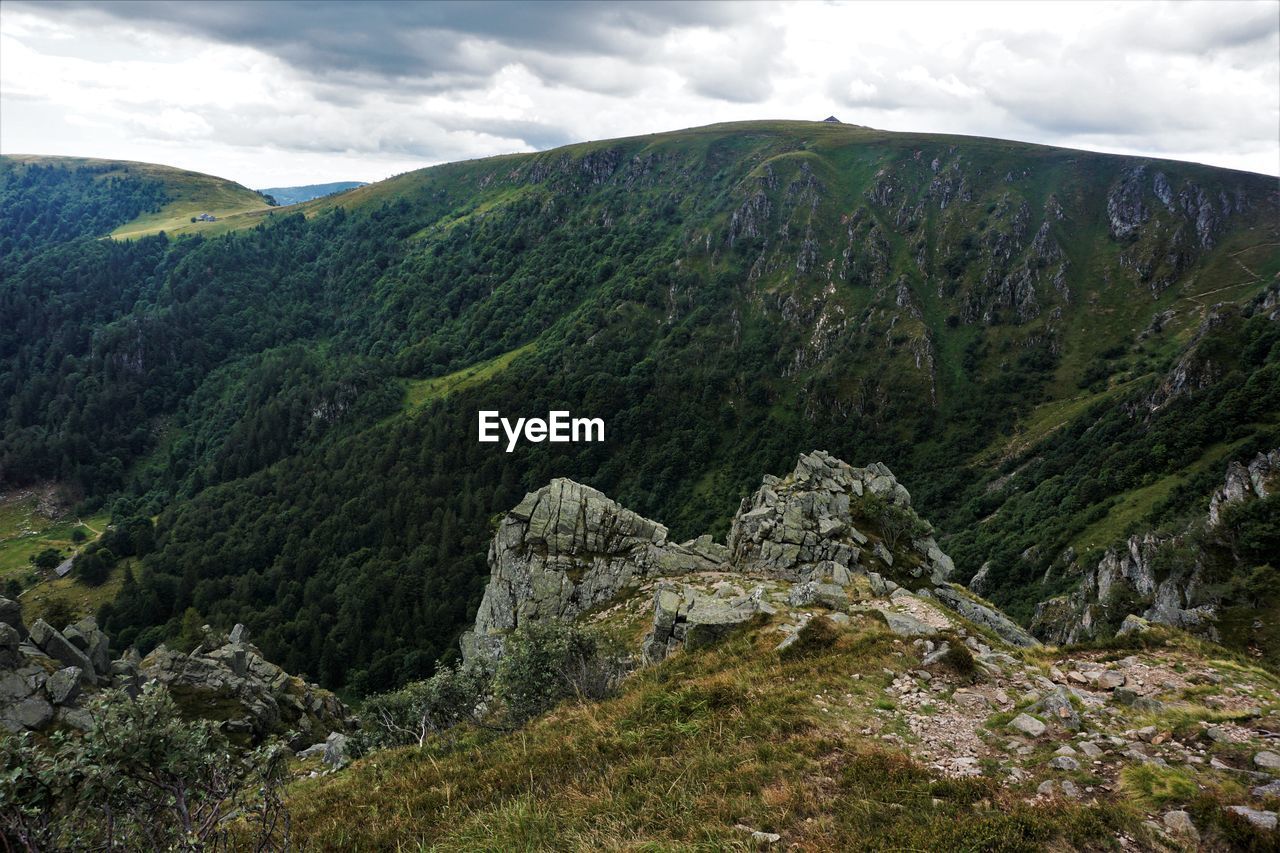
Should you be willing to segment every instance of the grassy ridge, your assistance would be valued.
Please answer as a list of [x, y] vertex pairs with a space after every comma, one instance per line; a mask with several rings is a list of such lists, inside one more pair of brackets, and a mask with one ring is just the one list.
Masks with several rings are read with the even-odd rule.
[[696, 849], [749, 850], [757, 845], [738, 825], [779, 834], [802, 850], [865, 849], [921, 850], [1082, 848], [1107, 845], [1119, 830], [1136, 827], [1134, 814], [1112, 805], [1083, 806], [1060, 800], [1033, 805], [988, 779], [939, 780], [897, 752], [883, 751], [858, 731], [879, 716], [875, 706], [890, 679], [883, 667], [901, 665], [892, 634], [870, 626], [809, 657], [781, 662], [770, 650], [777, 635], [753, 630], [709, 651], [680, 656], [631, 678], [620, 697], [595, 705], [568, 704], [521, 731], [499, 736], [473, 731], [456, 744], [375, 753], [336, 777], [297, 784], [289, 800], [297, 840], [308, 850]]
[[114, 176], [133, 176], [160, 181], [164, 186], [169, 199], [160, 211], [144, 214], [116, 228], [111, 235], [115, 239], [135, 239], [164, 231], [171, 234], [206, 233], [214, 223], [191, 223], [190, 218], [203, 213], [211, 214], [221, 219], [250, 211], [269, 209], [265, 199], [253, 190], [223, 178], [156, 164], [91, 158], [29, 155], [9, 155], [14, 162], [73, 168], [84, 166], [111, 167], [99, 176], [98, 181]]

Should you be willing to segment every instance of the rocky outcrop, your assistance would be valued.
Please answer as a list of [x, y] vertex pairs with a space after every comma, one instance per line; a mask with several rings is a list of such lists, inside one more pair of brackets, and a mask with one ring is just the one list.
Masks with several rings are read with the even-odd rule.
[[1107, 197], [1106, 209], [1110, 233], [1113, 238], [1126, 239], [1135, 234], [1140, 227], [1149, 219], [1150, 213], [1143, 201], [1143, 188], [1145, 167], [1137, 166], [1125, 170], [1117, 184], [1113, 186]]
[[882, 463], [856, 469], [820, 450], [800, 457], [793, 472], [782, 478], [769, 476], [733, 517], [727, 548], [705, 535], [678, 545], [668, 541], [666, 528], [627, 510], [594, 489], [560, 478], [528, 496], [502, 520], [489, 552], [490, 578], [472, 631], [462, 637], [463, 654], [468, 662], [488, 663], [500, 656], [505, 635], [523, 625], [546, 620], [570, 620], [617, 611], [642, 585], [652, 596], [652, 624], [640, 648], [644, 661], [659, 662], [676, 649], [706, 646], [760, 615], [778, 617], [791, 639], [817, 611], [847, 622], [854, 611], [878, 612], [891, 629], [931, 633], [967, 619], [1014, 645], [1035, 645], [1037, 641], [993, 608], [956, 592], [945, 584], [954, 567], [912, 509], [910, 494]]
[[[866, 468], [855, 468], [821, 451], [801, 456], [794, 471], [785, 478], [766, 476], [761, 488], [743, 502], [732, 524], [728, 542], [732, 565], [744, 573], [797, 581], [821, 562], [831, 562], [848, 567], [891, 567], [894, 561], [878, 555], [870, 537], [858, 529], [858, 524], [883, 526], [884, 521], [864, 498], [871, 496], [898, 513], [893, 523], [909, 524], [914, 515], [908, 490], [880, 462]], [[947, 579], [955, 567], [930, 535], [911, 538], [907, 530], [908, 554], [895, 571], [941, 583]]]
[[1156, 388], [1138, 405], [1131, 407], [1131, 414], [1142, 414], [1143, 407], [1149, 413], [1154, 413], [1178, 398], [1204, 390], [1215, 384], [1221, 377], [1225, 369], [1218, 352], [1215, 333], [1238, 317], [1239, 313], [1233, 306], [1214, 306], [1201, 322], [1185, 352]]
[[[1058, 643], [1073, 643], [1107, 634], [1131, 616], [1143, 624], [1153, 623], [1188, 629], [1217, 640], [1216, 623], [1218, 603], [1214, 589], [1205, 582], [1204, 552], [1191, 545], [1185, 536], [1159, 536], [1151, 533], [1130, 537], [1124, 544], [1108, 549], [1098, 563], [1085, 571], [1079, 588], [1068, 595], [1048, 599], [1038, 605], [1031, 626], [1032, 633], [1043, 640]], [[1211, 495], [1207, 524], [1209, 534], [1221, 525], [1224, 508], [1235, 503], [1266, 497], [1280, 488], [1280, 449], [1257, 454], [1247, 465], [1236, 461], [1229, 464], [1224, 483]]]
[[243, 626], [236, 625], [233, 640], [208, 632], [204, 643], [188, 655], [160, 646], [139, 663], [137, 670], [143, 681], [152, 680], [166, 686], [182, 708], [194, 715], [203, 715], [202, 710], [216, 711], [225, 732], [255, 743], [272, 734], [287, 734], [294, 749], [323, 741], [332, 733], [354, 729], [354, 717], [334, 694], [287, 672], [263, 658], [258, 648], [247, 642]]
[[287, 673], [262, 658], [258, 649], [246, 642], [243, 626], [237, 626], [231, 641], [206, 630], [206, 642], [189, 655], [159, 647], [143, 661], [131, 650], [113, 662], [109, 656], [109, 639], [89, 617], [59, 631], [38, 619], [26, 635], [17, 603], [0, 598], [0, 678], [0, 726], [11, 732], [44, 731], [56, 726], [86, 731], [92, 723], [84, 703], [104, 688], [115, 688], [135, 697], [147, 680], [164, 684], [187, 715], [216, 719], [229, 734], [247, 742], [256, 742], [268, 735], [287, 735], [295, 748], [322, 741], [332, 732], [348, 731], [355, 723], [346, 707], [331, 693]]
[[989, 606], [974, 600], [948, 586], [937, 586], [933, 593], [949, 607], [975, 624], [991, 631], [1009, 644], [1022, 647], [1031, 647], [1039, 644], [1036, 639], [1006, 616]]
[[526, 622], [542, 620], [572, 620], [596, 606], [607, 603], [645, 578], [714, 569], [719, 564], [708, 545], [683, 546], [667, 541], [667, 528], [624, 508], [596, 490], [567, 479], [558, 479], [527, 496], [503, 518], [489, 549], [490, 580], [478, 610], [474, 629], [462, 638], [465, 659], [494, 658], [501, 652], [502, 636]]
[[770, 611], [771, 607], [763, 602], [763, 591], [760, 587], [747, 594], [740, 594], [724, 597], [705, 595], [690, 587], [678, 584], [662, 583], [654, 596], [654, 616], [653, 627], [643, 641], [642, 650], [647, 661], [658, 662], [680, 646], [692, 649], [713, 644], [735, 628], [749, 621], [762, 611]]
[[74, 728], [85, 728], [90, 722], [81, 707], [82, 696], [101, 687], [114, 686], [107, 654], [108, 641], [93, 619], [85, 619], [59, 632], [43, 620], [37, 620], [28, 631], [23, 622], [20, 607], [16, 602], [0, 598], [0, 726], [11, 732], [40, 731], [59, 724]]
[[1228, 505], [1245, 501], [1254, 498], [1265, 498], [1280, 488], [1280, 448], [1266, 453], [1260, 453], [1246, 465], [1236, 461], [1230, 463], [1223, 486], [1211, 495], [1208, 518], [1210, 525], [1216, 527], [1221, 523], [1223, 509]]

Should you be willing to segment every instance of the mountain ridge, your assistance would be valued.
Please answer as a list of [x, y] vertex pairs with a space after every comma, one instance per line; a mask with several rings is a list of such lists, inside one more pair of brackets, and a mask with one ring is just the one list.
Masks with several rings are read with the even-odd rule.
[[[1128, 522], [1186, 510], [1183, 485], [1220, 475], [1230, 453], [1276, 447], [1274, 322], [1242, 311], [1195, 339], [1201, 353], [1240, 352], [1178, 391], [1158, 412], [1132, 408], [1174, 373], [1216, 300], [1245, 307], [1275, 284], [1275, 188], [1272, 179], [1198, 166], [1159, 166], [1123, 157], [901, 136], [813, 122], [706, 128], [435, 167], [287, 211], [263, 211], [211, 224], [208, 237], [131, 245], [49, 247], [47, 265], [79, 269], [76, 252], [133, 266], [113, 279], [62, 285], [67, 301], [100, 295], [64, 318], [27, 305], [52, 279], [35, 266], [12, 280], [11, 328], [76, 328], [75, 342], [14, 359], [22, 340], [7, 345], [5, 476], [57, 475], [92, 495], [122, 495], [120, 515], [159, 515], [160, 537], [136, 592], [119, 601], [112, 633], [153, 642], [171, 634], [188, 605], [218, 624], [248, 623], [271, 656], [337, 687], [351, 678], [377, 690], [429, 668], [453, 643], [479, 598], [487, 520], [536, 483], [564, 475], [600, 488], [684, 534], [723, 533], [755, 475], [814, 445], [850, 458], [885, 458], [949, 536], [961, 581], [992, 560], [993, 598], [1022, 621], [1073, 576], [1044, 571], [1068, 545], [1104, 521], [1099, 537], [1120, 539]], [[536, 448], [490, 459], [470, 442], [476, 408], [547, 410], [564, 406], [612, 420], [609, 443], [593, 448]], [[341, 579], [364, 573], [397, 592], [406, 612], [377, 614], [371, 585]], [[341, 628], [283, 615], [304, 600]], [[268, 533], [242, 507], [287, 519], [288, 533]], [[988, 457], [1025, 426], [1026, 449]], [[1232, 417], [1208, 427], [1214, 405], [1230, 397]], [[395, 635], [416, 637], [414, 654], [391, 648]], [[315, 534], [327, 545], [318, 553], [302, 543]], [[134, 403], [145, 383], [155, 405]]]

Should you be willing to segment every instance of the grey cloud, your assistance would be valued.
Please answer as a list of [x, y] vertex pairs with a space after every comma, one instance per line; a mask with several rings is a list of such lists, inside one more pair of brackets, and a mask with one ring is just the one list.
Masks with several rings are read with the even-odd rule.
[[434, 121], [438, 126], [447, 131], [469, 131], [523, 142], [533, 148], [541, 150], [558, 147], [577, 141], [570, 132], [563, 128], [539, 122], [494, 118], [454, 117], [437, 117]]
[[1114, 41], [1159, 52], [1207, 55], [1225, 50], [1259, 48], [1267, 50], [1274, 56], [1274, 44], [1280, 33], [1280, 16], [1273, 2], [1214, 3], [1146, 5], [1135, 6], [1128, 11], [1125, 22], [1111, 29]]
[[[676, 28], [695, 26], [721, 26], [751, 15], [751, 4], [653, 2], [622, 5], [600, 2], [572, 2], [568, 0], [410, 3], [406, 2], [250, 2], [239, 0], [216, 2], [115, 2], [21, 3], [43, 15], [62, 14], [106, 17], [136, 25], [167, 28], [221, 42], [253, 46], [319, 78], [372, 75], [428, 89], [447, 88], [462, 84], [481, 85], [498, 67], [493, 60], [511, 60], [517, 51], [574, 56], [642, 56], [649, 42]], [[590, 89], [589, 74], [576, 81]]]

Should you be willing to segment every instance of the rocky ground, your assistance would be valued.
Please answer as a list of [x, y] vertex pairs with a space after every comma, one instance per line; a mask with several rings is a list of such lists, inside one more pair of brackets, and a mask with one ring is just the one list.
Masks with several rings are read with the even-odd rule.
[[[1174, 643], [1115, 650], [1018, 649], [1004, 644], [936, 602], [899, 589], [891, 597], [858, 599], [847, 611], [789, 605], [790, 583], [767, 580], [744, 590], [741, 576], [718, 571], [681, 577], [681, 584], [710, 599], [732, 602], [759, 598], [770, 612], [761, 614], [784, 650], [811, 619], [828, 619], [843, 631], [876, 622], [895, 632], [895, 663], [878, 676], [856, 677], [869, 683], [866, 691], [814, 693], [813, 702], [833, 730], [874, 740], [901, 750], [943, 777], [987, 776], [1034, 802], [1066, 797], [1086, 803], [1127, 797], [1143, 802], [1149, 787], [1173, 786], [1187, 796], [1210, 787], [1236, 794], [1232, 807], [1260, 828], [1275, 829], [1280, 798], [1280, 682], [1265, 671], [1233, 658], [1205, 658], [1199, 650]], [[641, 585], [634, 595], [592, 614], [591, 622], [633, 638], [652, 627], [655, 600], [670, 582], [654, 581]], [[1147, 811], [1149, 828], [1175, 846], [1196, 841], [1198, 834], [1190, 815], [1178, 807], [1161, 808], [1159, 794]], [[963, 645], [975, 665], [970, 672], [950, 657], [955, 645]]]
[[57, 728], [84, 730], [93, 725], [88, 701], [102, 691], [114, 689], [135, 697], [145, 682], [154, 681], [166, 687], [187, 715], [215, 720], [233, 740], [244, 744], [257, 743], [269, 735], [284, 736], [295, 749], [326, 743], [329, 735], [353, 729], [354, 717], [335, 695], [288, 673], [263, 658], [240, 624], [227, 636], [206, 628], [204, 641], [189, 654], [159, 646], [143, 659], [131, 648], [114, 661], [110, 657], [110, 640], [91, 617], [59, 630], [39, 619], [28, 630], [17, 602], [0, 598], [0, 728], [15, 733], [27, 731], [45, 733]]
[[[1280, 793], [1280, 682], [1270, 673], [1201, 640], [1133, 616], [1111, 644], [1061, 648], [1043, 646], [988, 603], [947, 580], [951, 563], [910, 509], [910, 497], [881, 465], [859, 470], [819, 453], [804, 456], [788, 478], [769, 478], [735, 517], [727, 548], [705, 537], [678, 545], [665, 542], [665, 528], [624, 511], [600, 493], [561, 480], [527, 498], [521, 507], [539, 507], [544, 523], [528, 510], [509, 516], [489, 556], [494, 575], [485, 599], [503, 607], [483, 609], [468, 647], [471, 655], [500, 654], [502, 632], [539, 618], [585, 619], [615, 633], [651, 663], [708, 646], [746, 624], [776, 633], [775, 651], [785, 658], [817, 621], [833, 632], [887, 631], [894, 636], [891, 664], [815, 691], [812, 700], [825, 726], [842, 737], [854, 736], [903, 752], [942, 777], [985, 777], [1030, 802], [1128, 802], [1143, 811], [1149, 837], [1175, 849], [1196, 843], [1200, 829], [1184, 806], [1209, 790], [1235, 814], [1263, 831], [1275, 831]], [[561, 513], [547, 495], [569, 497], [573, 512]], [[608, 526], [621, 518], [626, 536]]]

